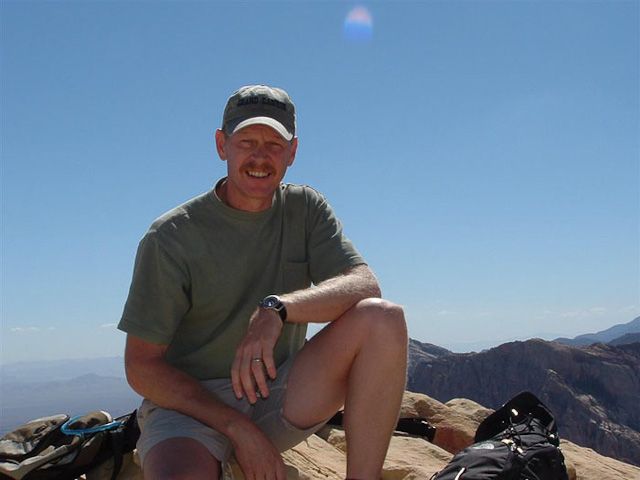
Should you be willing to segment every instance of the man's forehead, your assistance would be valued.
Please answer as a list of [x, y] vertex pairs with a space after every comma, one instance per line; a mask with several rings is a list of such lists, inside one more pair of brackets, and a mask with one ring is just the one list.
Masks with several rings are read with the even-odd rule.
[[241, 137], [258, 136], [266, 136], [272, 138], [276, 138], [284, 142], [289, 143], [277, 130], [267, 125], [261, 124], [255, 124], [253, 125], [249, 125], [233, 133], [232, 137], [233, 136], [241, 138]]

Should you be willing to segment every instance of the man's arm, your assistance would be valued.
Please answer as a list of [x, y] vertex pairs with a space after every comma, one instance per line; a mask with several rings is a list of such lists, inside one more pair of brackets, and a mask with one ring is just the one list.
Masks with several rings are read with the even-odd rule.
[[284, 464], [280, 455], [273, 445], [251, 421], [248, 417], [221, 402], [194, 378], [167, 363], [164, 358], [168, 346], [154, 344], [128, 334], [125, 352], [125, 365], [128, 382], [135, 391], [162, 408], [174, 410], [189, 416], [207, 425], [228, 437], [233, 445], [238, 461], [246, 476], [256, 473], [256, 478], [264, 478], [259, 474], [267, 472], [278, 472], [277, 478], [285, 478]]
[[[326, 323], [336, 320], [360, 301], [369, 298], [378, 298], [382, 295], [376, 277], [367, 265], [360, 265], [349, 268], [340, 274], [324, 281], [315, 286], [280, 296], [287, 310], [287, 323]], [[278, 314], [272, 310], [257, 308], [251, 318], [247, 330], [237, 349], [231, 372], [233, 389], [237, 397], [242, 398], [245, 394], [251, 403], [257, 402], [256, 387], [264, 398], [269, 395], [266, 377], [276, 378], [276, 368], [273, 356], [274, 347], [282, 331], [283, 326]], [[258, 358], [263, 362], [255, 362]]]
[[376, 277], [367, 265], [358, 265], [349, 268], [342, 273], [323, 282], [313, 287], [286, 294], [280, 297], [287, 309], [287, 322], [294, 323], [325, 323], [330, 322], [338, 318], [357, 303], [366, 298], [381, 298], [381, 291]]

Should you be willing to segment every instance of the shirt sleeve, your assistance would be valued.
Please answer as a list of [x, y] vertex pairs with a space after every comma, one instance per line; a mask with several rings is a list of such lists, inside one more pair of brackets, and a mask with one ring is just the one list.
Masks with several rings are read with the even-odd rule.
[[156, 231], [149, 231], [141, 241], [138, 247], [130, 290], [118, 328], [142, 339], [157, 344], [169, 344], [177, 327], [190, 307], [190, 278], [187, 264], [180, 245], [166, 240]]
[[308, 223], [309, 247], [309, 268], [312, 281], [316, 284], [340, 274], [347, 268], [366, 263], [365, 259], [359, 253], [352, 242], [344, 235], [342, 225], [324, 196], [310, 188], [311, 194], [308, 205], [310, 222]]

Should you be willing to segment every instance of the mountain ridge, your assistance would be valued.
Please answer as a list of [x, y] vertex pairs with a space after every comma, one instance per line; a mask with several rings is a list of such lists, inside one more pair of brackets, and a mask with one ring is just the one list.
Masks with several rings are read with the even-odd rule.
[[407, 388], [430, 396], [442, 402], [461, 397], [469, 399], [489, 408], [498, 408], [504, 400], [524, 390], [533, 391], [554, 413], [563, 437], [577, 444], [591, 448], [601, 454], [640, 466], [640, 412], [637, 407], [640, 403], [640, 343], [633, 343], [619, 346], [599, 343], [586, 347], [575, 347], [538, 339], [528, 341], [507, 343], [483, 352], [459, 354], [451, 352], [436, 356], [432, 347], [423, 352], [421, 343], [412, 341]]
[[626, 342], [630, 343], [637, 341], [633, 335], [640, 334], [640, 317], [638, 317], [628, 323], [618, 324], [604, 330], [594, 333], [588, 333], [579, 335], [573, 338], [560, 337], [553, 340], [553, 342], [559, 343], [571, 346], [588, 346], [597, 343], [609, 343], [615, 341], [619, 341], [627, 335], [632, 335]]

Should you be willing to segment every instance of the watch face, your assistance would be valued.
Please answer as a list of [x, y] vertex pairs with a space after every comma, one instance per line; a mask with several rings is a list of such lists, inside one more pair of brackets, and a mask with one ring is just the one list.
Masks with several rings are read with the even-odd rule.
[[271, 308], [277, 305], [280, 301], [280, 300], [277, 296], [271, 295], [272, 296], [267, 296], [263, 301], [263, 306], [267, 308]]
[[278, 314], [283, 323], [286, 321], [287, 316], [287, 312], [285, 307], [280, 298], [276, 295], [269, 295], [264, 298], [260, 304], [262, 308], [271, 309], [275, 310]]

